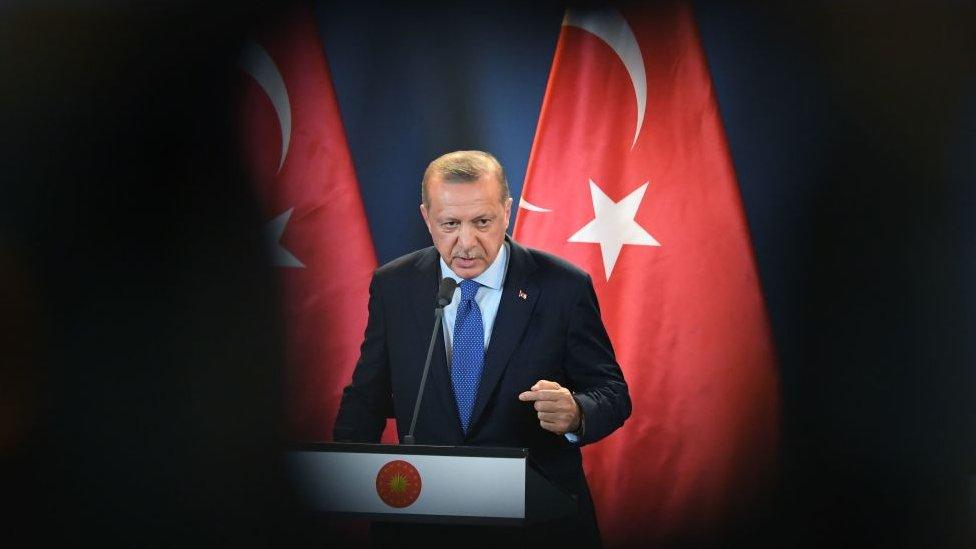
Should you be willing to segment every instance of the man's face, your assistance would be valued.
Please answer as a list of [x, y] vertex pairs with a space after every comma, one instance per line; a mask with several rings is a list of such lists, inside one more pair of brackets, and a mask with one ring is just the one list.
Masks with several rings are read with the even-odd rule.
[[486, 270], [496, 257], [503, 242], [508, 225], [512, 198], [508, 198], [502, 203], [500, 186], [495, 178], [489, 174], [474, 182], [448, 183], [435, 174], [428, 182], [428, 205], [421, 205], [421, 213], [432, 237], [433, 243], [443, 259], [456, 274], [465, 279], [474, 278]]

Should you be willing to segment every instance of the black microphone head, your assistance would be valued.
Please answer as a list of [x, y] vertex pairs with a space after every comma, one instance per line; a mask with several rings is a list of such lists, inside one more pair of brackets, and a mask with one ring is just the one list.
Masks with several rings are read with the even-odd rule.
[[437, 308], [442, 308], [450, 304], [453, 299], [454, 294], [458, 285], [454, 278], [446, 277], [441, 280], [437, 298]]

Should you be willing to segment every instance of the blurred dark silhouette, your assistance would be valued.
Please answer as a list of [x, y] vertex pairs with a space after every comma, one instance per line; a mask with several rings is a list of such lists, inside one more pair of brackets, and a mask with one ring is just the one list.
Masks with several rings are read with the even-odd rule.
[[0, 7], [0, 69], [3, 90], [0, 114], [0, 293], [3, 297], [0, 442], [5, 517], [24, 541], [78, 545], [89, 541], [111, 546], [267, 546], [317, 540], [299, 519], [281, 462], [281, 326], [274, 274], [264, 256], [261, 222], [236, 152], [234, 86], [240, 79], [235, 58], [250, 29], [274, 13], [271, 3], [243, 2], [52, 5], [23, 3]]

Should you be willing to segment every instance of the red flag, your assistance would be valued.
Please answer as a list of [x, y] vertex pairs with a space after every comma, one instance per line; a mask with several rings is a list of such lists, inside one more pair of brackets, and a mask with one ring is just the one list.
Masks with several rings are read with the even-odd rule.
[[778, 431], [778, 384], [773, 346], [742, 205], [708, 70], [689, 5], [652, 3], [630, 10], [568, 11], [561, 31], [530, 160], [515, 229], [516, 240], [555, 253], [583, 267], [593, 278], [604, 318], [633, 397], [633, 415], [619, 432], [585, 450], [585, 464], [605, 541], [611, 545], [684, 538], [714, 532], [748, 505], [767, 480], [775, 462]]
[[337, 411], [342, 389], [351, 376], [366, 323], [369, 280], [377, 262], [330, 74], [311, 10], [303, 7], [245, 46], [239, 65], [249, 77], [243, 99], [243, 140], [268, 221], [265, 226], [274, 264], [281, 269], [286, 317], [288, 421], [292, 437], [301, 440], [328, 440]]

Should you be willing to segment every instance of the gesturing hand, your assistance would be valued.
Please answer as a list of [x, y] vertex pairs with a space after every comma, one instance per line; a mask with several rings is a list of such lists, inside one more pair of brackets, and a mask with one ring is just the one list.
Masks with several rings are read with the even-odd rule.
[[534, 402], [534, 406], [542, 428], [560, 435], [578, 430], [580, 423], [581, 413], [577, 403], [569, 390], [552, 381], [544, 380], [539, 380], [527, 391], [518, 394], [519, 401]]

